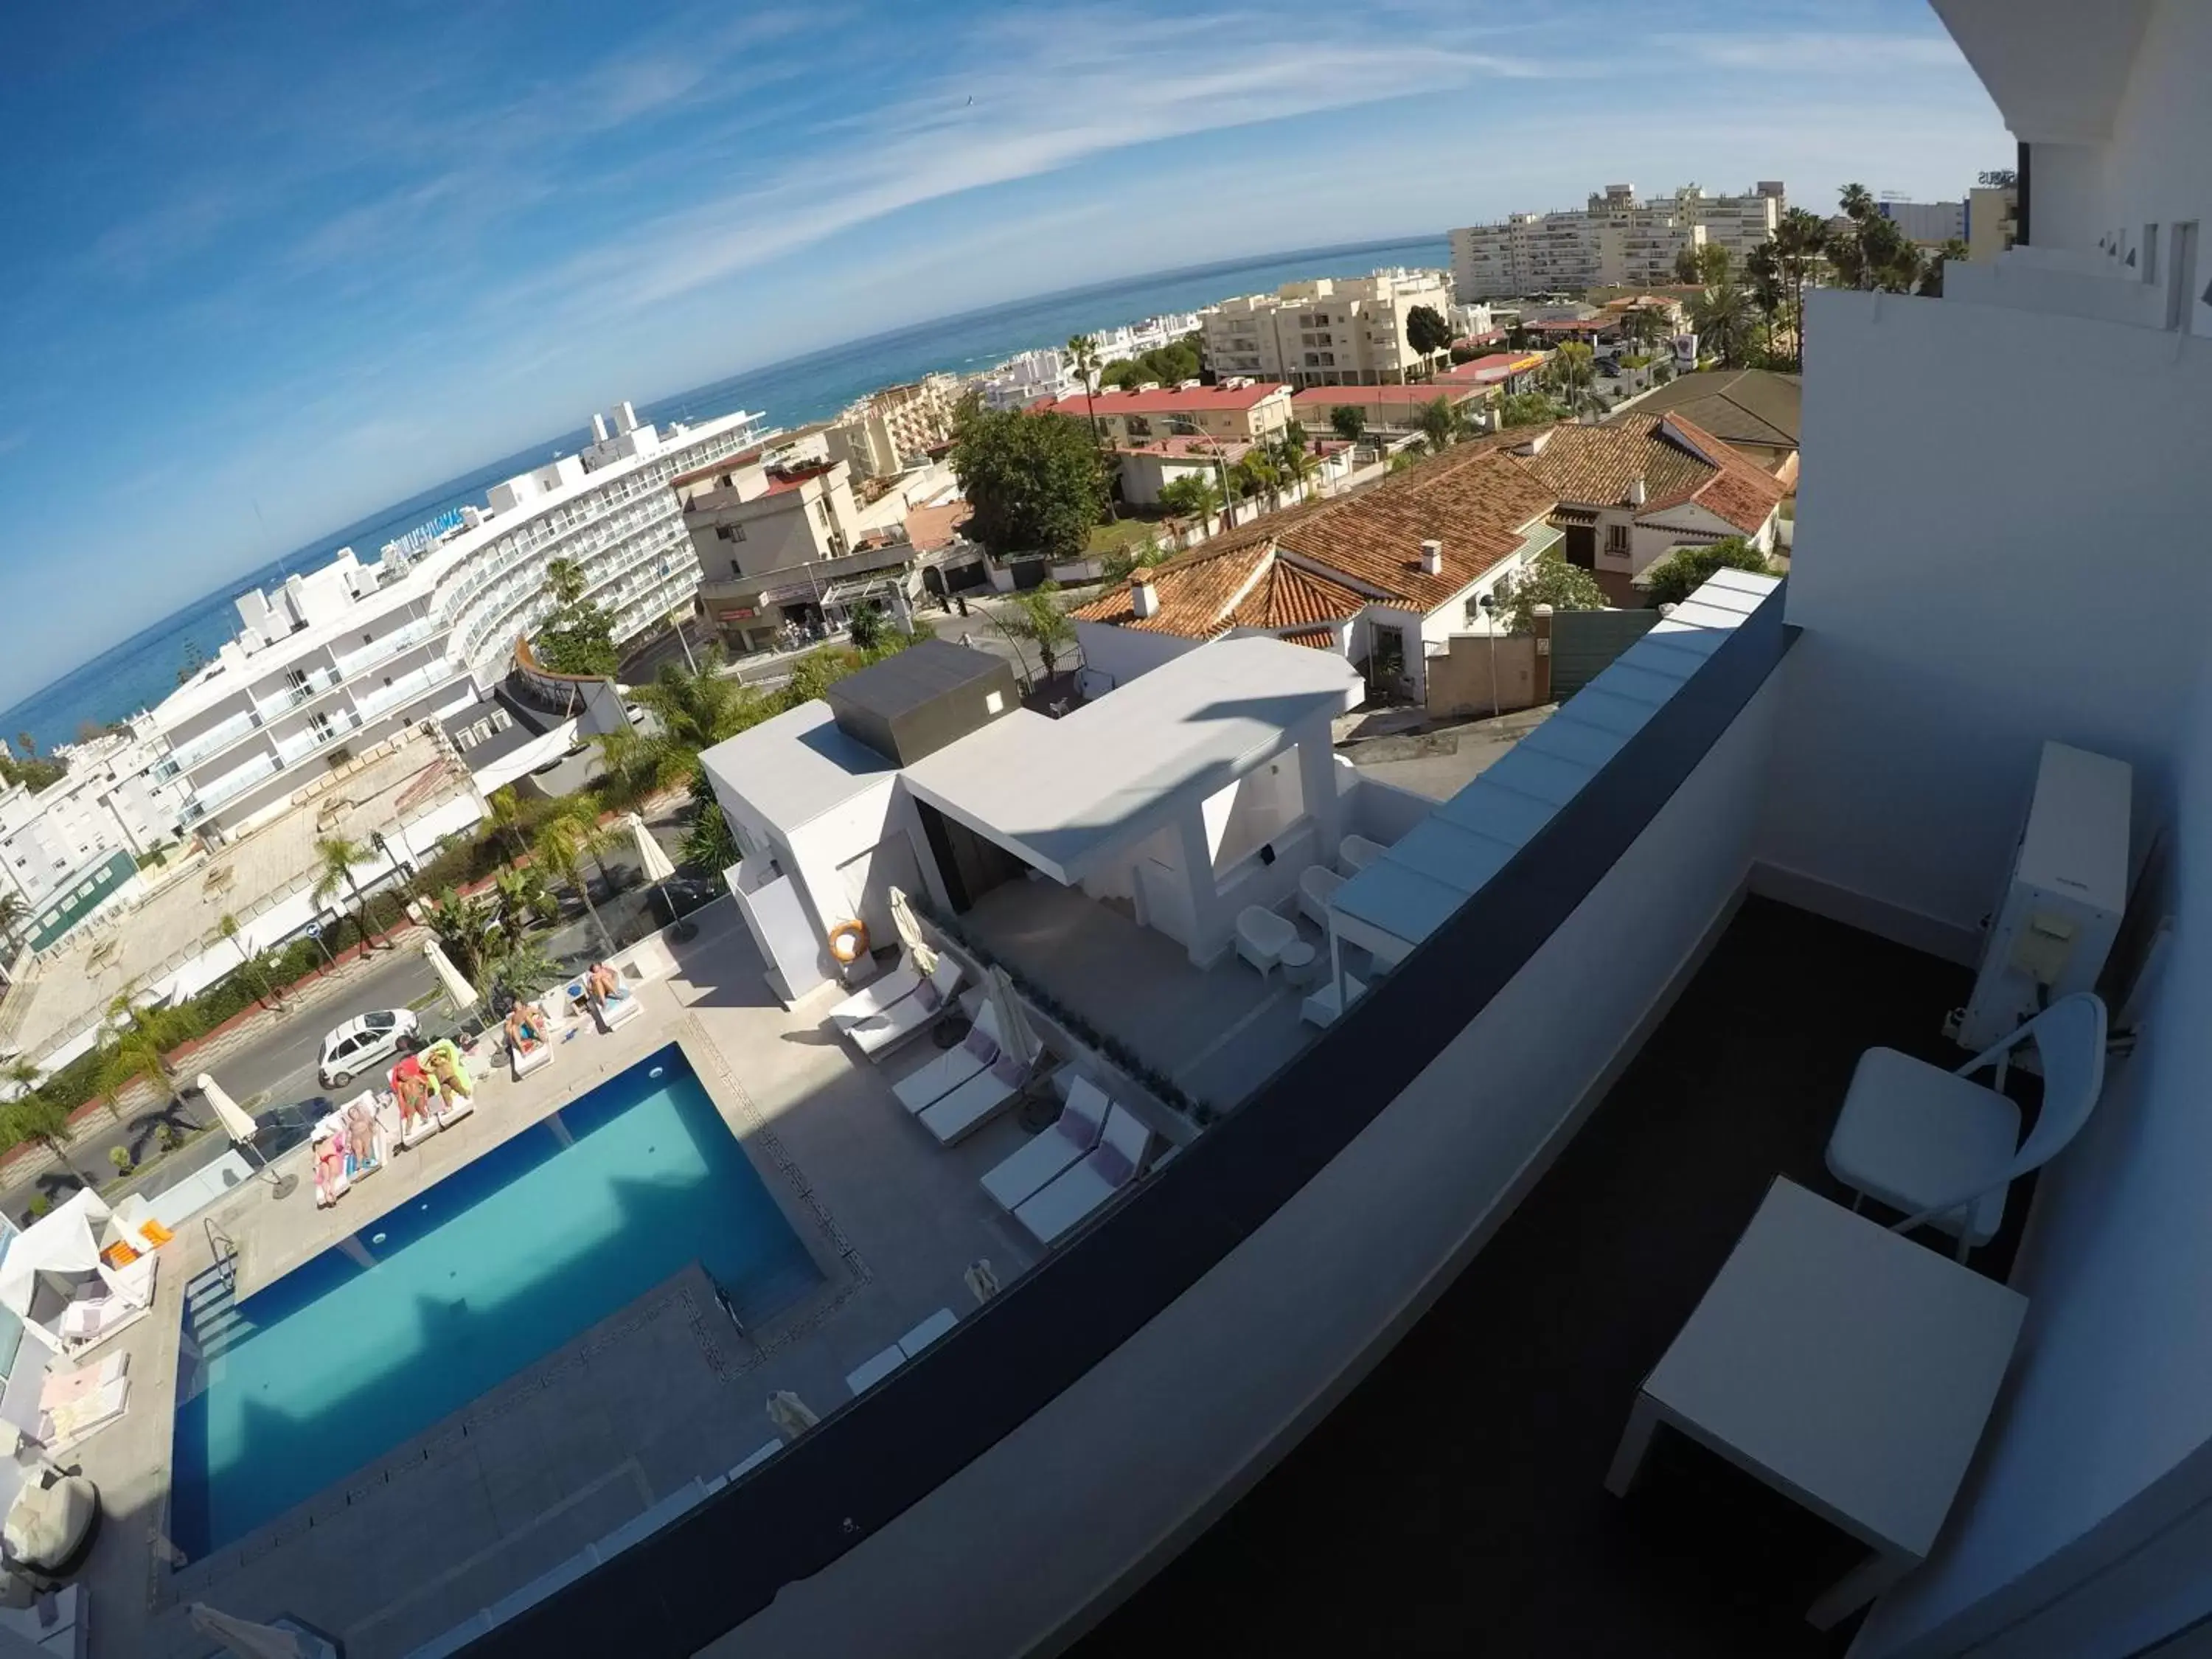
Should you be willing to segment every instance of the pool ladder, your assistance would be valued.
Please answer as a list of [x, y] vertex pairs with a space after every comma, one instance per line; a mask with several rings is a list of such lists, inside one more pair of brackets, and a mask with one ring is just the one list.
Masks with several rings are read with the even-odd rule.
[[235, 1242], [210, 1217], [204, 1218], [204, 1228], [210, 1249], [214, 1271], [220, 1274], [227, 1288], [234, 1293], [236, 1279], [236, 1261], [240, 1250]]

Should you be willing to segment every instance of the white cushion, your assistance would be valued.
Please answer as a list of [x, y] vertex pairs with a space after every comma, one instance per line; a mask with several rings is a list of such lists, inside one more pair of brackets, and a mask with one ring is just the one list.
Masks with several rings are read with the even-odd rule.
[[[1911, 1215], [1986, 1183], [1991, 1188], [1974, 1206], [1969, 1237], [1978, 1244], [1993, 1237], [2002, 1224], [2005, 1197], [2003, 1177], [2019, 1144], [2020, 1111], [2014, 1102], [1978, 1083], [1887, 1048], [1875, 1048], [1862, 1054], [1826, 1152], [1826, 1166], [1839, 1181], [1896, 1210]], [[1955, 1215], [1932, 1218], [1930, 1224], [1958, 1234], [1961, 1218]]]

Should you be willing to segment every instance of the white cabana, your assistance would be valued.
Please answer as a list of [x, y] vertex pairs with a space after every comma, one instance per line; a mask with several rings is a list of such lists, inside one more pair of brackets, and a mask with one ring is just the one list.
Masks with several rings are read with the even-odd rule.
[[81, 1189], [12, 1240], [0, 1265], [0, 1304], [18, 1316], [27, 1328], [36, 1330], [50, 1347], [60, 1346], [59, 1334], [33, 1314], [42, 1281], [52, 1291], [55, 1302], [65, 1304], [75, 1286], [100, 1273], [100, 1245], [112, 1212], [93, 1190]]

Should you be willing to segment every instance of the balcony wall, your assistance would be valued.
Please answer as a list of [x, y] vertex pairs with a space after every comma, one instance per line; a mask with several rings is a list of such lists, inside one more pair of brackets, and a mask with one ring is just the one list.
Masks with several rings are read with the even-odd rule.
[[1779, 696], [1771, 673], [1785, 644], [1776, 600], [1722, 647], [1484, 890], [1300, 1059], [1152, 1178], [1116, 1214], [981, 1311], [902, 1377], [646, 1543], [478, 1642], [480, 1654], [529, 1653], [556, 1639], [621, 1641], [642, 1650], [718, 1653], [1013, 1652], [1072, 1633], [1249, 1485], [1373, 1362], [1494, 1227], [1626, 1059], [1729, 915], [1747, 879]]
[[[2212, 560], [2203, 556], [2203, 479], [2212, 475], [2212, 356], [2179, 350], [2172, 335], [1946, 301], [1824, 291], [1810, 296], [1804, 445], [1821, 463], [1808, 471], [1800, 497], [1787, 616], [1804, 631], [1786, 666], [1786, 727], [1760, 842], [1781, 897], [1962, 961], [1977, 954], [1979, 921], [1997, 896], [2043, 739], [2055, 738], [2128, 760], [2136, 767], [2138, 841], [2172, 797], [2174, 717], [2192, 695], [2212, 597]], [[2051, 363], [2069, 366], [2063, 396], [2052, 393]]]

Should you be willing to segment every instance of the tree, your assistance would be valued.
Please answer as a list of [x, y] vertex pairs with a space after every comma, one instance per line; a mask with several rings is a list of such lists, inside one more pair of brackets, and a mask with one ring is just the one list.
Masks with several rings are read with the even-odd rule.
[[1841, 206], [1850, 228], [1829, 234], [1826, 245], [1828, 259], [1843, 285], [1860, 289], [1910, 293], [1921, 280], [1923, 261], [1919, 250], [1905, 238], [1895, 222], [1881, 215], [1875, 200], [1863, 185], [1850, 183], [1841, 191]]
[[1502, 398], [1498, 407], [1500, 428], [1553, 424], [1562, 418], [1566, 412], [1541, 392], [1526, 392], [1509, 395]]
[[524, 808], [512, 785], [504, 785], [486, 796], [487, 820], [493, 832], [507, 836], [517, 857], [520, 856], [528, 850], [520, 831], [526, 815]]
[[1424, 305], [1415, 307], [1407, 313], [1407, 343], [1423, 357], [1425, 368], [1433, 357], [1449, 348], [1453, 336], [1449, 325], [1436, 308]]
[[1511, 632], [1522, 635], [1533, 631], [1534, 607], [1543, 604], [1557, 611], [1583, 611], [1607, 609], [1607, 599], [1591, 573], [1569, 563], [1554, 546], [1525, 565], [1521, 571], [1501, 579], [1495, 589], [1498, 614], [1505, 619]]
[[1050, 412], [992, 411], [970, 393], [955, 420], [951, 463], [972, 507], [968, 532], [995, 556], [1036, 550], [1064, 560], [1081, 556], [1104, 508], [1108, 487], [1098, 453], [1074, 424]]
[[1358, 444], [1363, 440], [1366, 428], [1366, 418], [1363, 410], [1356, 404], [1340, 404], [1332, 408], [1328, 417], [1331, 427], [1339, 437], [1348, 444]]
[[881, 643], [884, 628], [883, 614], [874, 601], [865, 601], [852, 613], [848, 625], [848, 633], [853, 646], [864, 653], [874, 652]]
[[1578, 415], [1601, 410], [1595, 389], [1596, 377], [1593, 349], [1586, 343], [1564, 342], [1545, 366], [1545, 380], [1569, 412]]
[[28, 908], [20, 895], [13, 890], [0, 893], [0, 939], [5, 939], [12, 947], [16, 935], [29, 915]]
[[611, 955], [617, 949], [590, 896], [581, 863], [587, 855], [596, 860], [605, 842], [605, 833], [576, 817], [562, 816], [552, 818], [541, 827], [532, 847], [537, 862], [580, 896], [606, 952]]
[[1776, 356], [1776, 335], [1778, 315], [1785, 300], [1780, 254], [1771, 238], [1756, 246], [1746, 260], [1747, 298], [1761, 319], [1764, 331], [1764, 355], [1771, 363]]
[[1692, 324], [1699, 336], [1701, 349], [1710, 349], [1724, 368], [1736, 368], [1748, 353], [1753, 313], [1746, 291], [1731, 282], [1708, 289], [1691, 302]]
[[1736, 568], [1759, 574], [1771, 574], [1768, 558], [1742, 537], [1730, 537], [1704, 546], [1680, 548], [1657, 562], [1646, 574], [1644, 584], [1651, 605], [1681, 603], [1720, 568]]
[[620, 663], [612, 638], [611, 620], [596, 603], [584, 598], [589, 578], [581, 564], [574, 559], [563, 557], [548, 562], [544, 588], [553, 606], [535, 642], [536, 653], [544, 665], [556, 673], [578, 675], [611, 675]]
[[1290, 491], [1294, 499], [1302, 495], [1306, 483], [1319, 467], [1311, 452], [1304, 428], [1292, 420], [1270, 447], [1272, 457], [1284, 488]]
[[[503, 905], [497, 908], [486, 899], [460, 895], [449, 885], [423, 908], [424, 915], [441, 948], [457, 969], [483, 990], [489, 989], [489, 981], [483, 972], [485, 963], [508, 943]], [[520, 873], [501, 871], [501, 876]], [[519, 927], [512, 937], [520, 938]]]
[[220, 935], [230, 942], [240, 955], [242, 967], [260, 984], [264, 999], [281, 1008], [283, 1005], [283, 1000], [256, 958], [248, 952], [240, 927], [234, 915], [226, 913], [220, 917], [217, 930]]
[[1637, 305], [1626, 308], [1621, 315], [1620, 325], [1625, 338], [1632, 345], [1647, 347], [1656, 343], [1665, 333], [1665, 325], [1658, 313], [1651, 307]]
[[1694, 246], [1686, 246], [1678, 251], [1674, 263], [1674, 274], [1680, 283], [1709, 287], [1717, 286], [1729, 280], [1732, 264], [1730, 252], [1725, 246], [1716, 243], [1704, 243]]
[[1462, 437], [1467, 435], [1471, 428], [1466, 413], [1447, 395], [1440, 394], [1437, 398], [1423, 406], [1416, 423], [1426, 440], [1431, 453], [1438, 453]]
[[1098, 376], [1101, 388], [1120, 386], [1133, 387], [1148, 383], [1172, 386], [1198, 378], [1202, 371], [1201, 336], [1195, 332], [1130, 359], [1106, 365]]
[[1075, 629], [1059, 603], [1057, 585], [1049, 582], [1015, 596], [1013, 617], [1006, 624], [1009, 632], [1036, 650], [1044, 679], [1053, 678], [1060, 655], [1075, 642]]
[[1949, 238], [1933, 255], [1929, 256], [1917, 291], [1923, 297], [1942, 297], [1944, 273], [1948, 264], [1953, 261], [1966, 261], [1971, 256], [1967, 246], [1960, 238]]
[[703, 770], [694, 775], [690, 787], [694, 807], [691, 822], [681, 850], [684, 862], [720, 872], [739, 862], [744, 852], [730, 829], [720, 805]]
[[1175, 519], [1194, 519], [1202, 524], [1218, 512], [1222, 503], [1220, 493], [1213, 481], [1202, 474], [1187, 473], [1172, 479], [1159, 489], [1159, 505]]
[[0, 1125], [10, 1140], [33, 1139], [46, 1146], [62, 1169], [84, 1188], [96, 1187], [96, 1182], [86, 1176], [70, 1161], [70, 1108], [33, 1088], [0, 1106]]
[[1070, 365], [1083, 386], [1094, 447], [1102, 447], [1103, 441], [1095, 410], [1095, 396], [1099, 385], [1101, 365], [1099, 345], [1095, 335], [1078, 334], [1070, 337], [1065, 349]]
[[1781, 217], [1773, 242], [1781, 281], [1788, 291], [1789, 323], [1793, 335], [1793, 349], [1789, 358], [1802, 364], [1804, 291], [1814, 266], [1826, 257], [1829, 233], [1825, 220], [1809, 210], [1799, 208], [1788, 210]]
[[532, 921], [550, 922], [558, 918], [558, 906], [546, 884], [543, 872], [534, 867], [505, 866], [494, 878], [498, 925], [508, 942], [520, 941]]
[[365, 861], [368, 854], [359, 843], [338, 836], [319, 839], [315, 844], [318, 875], [311, 895], [318, 907], [331, 903], [342, 889], [349, 892], [355, 903], [354, 918], [364, 950], [369, 947], [372, 938], [366, 899], [354, 875], [354, 866]]

